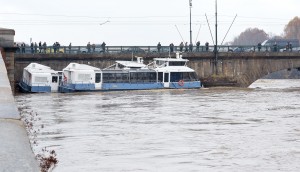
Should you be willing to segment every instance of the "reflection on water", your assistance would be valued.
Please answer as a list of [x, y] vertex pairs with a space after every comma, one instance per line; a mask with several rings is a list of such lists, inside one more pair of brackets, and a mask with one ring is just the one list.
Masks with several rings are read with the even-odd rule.
[[44, 146], [56, 150], [59, 162], [54, 171], [153, 171], [191, 172], [196, 171], [296, 171], [300, 168], [300, 96], [299, 81], [277, 80], [261, 80], [246, 89], [232, 88], [215, 88], [195, 90], [164, 90], [84, 93], [68, 94], [23, 94], [16, 97], [17, 104], [25, 112], [35, 111], [39, 114], [34, 124], [37, 130], [36, 140], [38, 144], [33, 144], [33, 149], [37, 154]]

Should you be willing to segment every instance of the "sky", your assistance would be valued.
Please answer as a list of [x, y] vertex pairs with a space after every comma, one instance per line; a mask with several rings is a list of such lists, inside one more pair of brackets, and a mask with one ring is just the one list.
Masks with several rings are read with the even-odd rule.
[[[155, 46], [159, 41], [164, 47], [174, 42], [174, 45], [179, 45], [181, 41], [190, 42], [190, 11], [189, 0], [87, 0], [83, 1], [73, 0], [45, 0], [41, 1], [35, 0], [1, 0], [0, 23], [0, 27], [12, 29], [16, 30], [15, 41], [29, 43], [30, 41], [37, 42], [41, 41], [51, 45], [56, 41], [63, 45], [68, 45], [70, 44], [80, 46], [90, 43], [100, 44], [104, 41], [109, 46]], [[296, 16], [300, 16], [300, 0], [218, 0], [218, 44], [230, 42], [242, 32], [249, 28], [257, 28], [262, 29], [267, 33], [273, 35], [281, 35], [286, 24]], [[192, 6], [191, 10], [192, 18], [192, 43], [200, 41], [201, 45], [208, 41], [212, 46], [215, 36], [215, 0], [192, 0]]]

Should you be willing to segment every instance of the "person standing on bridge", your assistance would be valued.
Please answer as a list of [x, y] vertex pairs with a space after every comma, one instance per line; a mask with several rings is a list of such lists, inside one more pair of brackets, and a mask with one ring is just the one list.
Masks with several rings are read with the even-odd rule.
[[259, 53], [261, 49], [261, 45], [262, 46], [260, 42], [259, 41], [257, 48], [258, 46], [258, 51]]
[[92, 49], [94, 54], [95, 52], [96, 45], [94, 44], [92, 44]]
[[54, 53], [56, 53], [56, 41], [53, 45]]
[[25, 53], [25, 45], [24, 41], [21, 45], [22, 51], [22, 53]]
[[43, 52], [42, 51], [42, 44], [40, 40], [39, 45], [39, 53]]
[[159, 53], [161, 48], [161, 43], [159, 42], [157, 45], [157, 49]]
[[193, 44], [191, 42], [189, 45], [189, 52], [192, 52], [193, 50]]
[[34, 45], [32, 41], [30, 46], [31, 48], [31, 52], [33, 55], [34, 51]]
[[88, 42], [87, 47], [88, 53], [92, 52], [91, 51], [91, 46], [90, 42]]
[[105, 53], [106, 45], [106, 43], [104, 41], [101, 45], [103, 53]]
[[206, 50], [208, 53], [209, 47], [209, 43], [207, 42], [205, 44]]
[[199, 52], [200, 46], [200, 41], [197, 41], [196, 46], [196, 51]]
[[183, 50], [184, 45], [182, 41], [179, 46], [180, 48], [180, 52], [184, 51]]
[[46, 54], [47, 45], [45, 41], [43, 44], [43, 52]]
[[71, 41], [68, 48], [69, 50], [69, 55], [71, 52], [71, 48], [72, 46]]
[[37, 43], [35, 41], [34, 46], [35, 53], [37, 53]]
[[170, 52], [172, 53], [174, 50], [174, 44], [172, 43], [168, 46], [170, 46]]
[[186, 41], [185, 46], [185, 52], [188, 52], [188, 43]]

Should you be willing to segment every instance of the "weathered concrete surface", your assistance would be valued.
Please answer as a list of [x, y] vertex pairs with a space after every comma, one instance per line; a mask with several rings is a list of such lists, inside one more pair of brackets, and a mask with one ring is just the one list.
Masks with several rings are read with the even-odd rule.
[[36, 172], [40, 171], [40, 169], [37, 160], [36, 160], [31, 148], [28, 137], [25, 127], [20, 119], [20, 116], [13, 98], [12, 92], [8, 78], [6, 68], [0, 52], [0, 115], [0, 172]]
[[20, 120], [16, 120], [0, 119], [0, 127], [1, 125], [0, 134], [0, 171], [3, 172], [39, 172], [40, 170], [37, 162], [32, 152], [25, 128], [24, 128], [23, 124]]

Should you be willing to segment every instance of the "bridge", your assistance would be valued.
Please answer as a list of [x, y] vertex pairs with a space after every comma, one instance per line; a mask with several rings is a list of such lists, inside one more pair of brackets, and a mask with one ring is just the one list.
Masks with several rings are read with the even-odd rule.
[[[187, 58], [189, 61], [188, 65], [194, 69], [205, 86], [231, 86], [246, 87], [258, 79], [271, 73], [282, 70], [296, 68], [300, 69], [300, 51], [286, 50], [282, 47], [267, 47], [261, 48], [265, 51], [258, 51], [257, 46], [218, 46], [216, 54], [213, 46], [200, 46], [198, 47], [183, 47], [183, 58]], [[172, 51], [169, 46], [163, 46], [159, 49], [155, 46], [105, 46], [97, 45], [88, 47], [86, 46], [28, 46], [18, 47], [13, 44], [14, 30], [5, 31], [4, 41], [0, 39], [1, 52], [5, 62], [11, 84], [13, 87], [21, 78], [23, 68], [32, 62], [40, 63], [51, 67], [56, 70], [61, 70], [67, 66], [70, 62], [74, 62], [88, 64], [102, 69], [113, 64], [115, 60], [130, 60], [135, 56], [144, 57], [145, 64], [149, 62], [154, 58], [159, 57], [175, 57], [175, 52], [181, 50], [179, 46], [174, 46]], [[237, 51], [237, 49], [242, 49], [246, 51]], [[1, 39], [1, 31], [0, 36]]]

